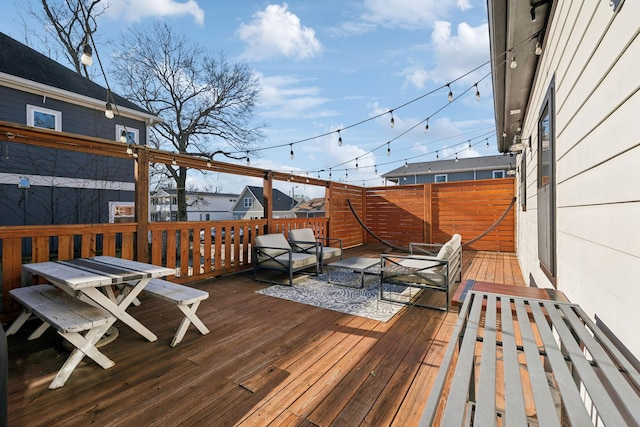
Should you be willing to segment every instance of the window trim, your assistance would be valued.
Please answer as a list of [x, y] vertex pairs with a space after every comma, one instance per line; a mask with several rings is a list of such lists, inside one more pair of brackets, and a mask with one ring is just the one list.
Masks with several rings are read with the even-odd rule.
[[[44, 129], [48, 129], [58, 131], [62, 131], [62, 112], [38, 106], [27, 104], [26, 107], [26, 120], [27, 126], [35, 127]], [[47, 128], [40, 126], [36, 126], [35, 121], [35, 113], [41, 113], [51, 115], [54, 117], [54, 129]]]
[[253, 198], [249, 197], [245, 197], [243, 200], [243, 207], [246, 208], [252, 208], [253, 206]]
[[126, 127], [122, 125], [116, 124], [115, 131], [115, 140], [119, 142], [120, 142], [120, 135], [123, 130], [126, 130], [128, 136], [133, 133], [134, 138], [134, 142], [127, 141], [128, 143], [132, 143], [138, 145], [140, 145], [139, 133], [139, 129], [126, 126]]
[[[498, 179], [505, 178], [506, 174], [504, 170], [493, 170], [492, 173], [493, 179]], [[499, 174], [502, 176], [497, 176], [495, 175]]]
[[[434, 183], [444, 183], [448, 182], [448, 175], [446, 174], [435, 174], [434, 177]], [[439, 176], [440, 177], [444, 177], [444, 181], [438, 181]]]

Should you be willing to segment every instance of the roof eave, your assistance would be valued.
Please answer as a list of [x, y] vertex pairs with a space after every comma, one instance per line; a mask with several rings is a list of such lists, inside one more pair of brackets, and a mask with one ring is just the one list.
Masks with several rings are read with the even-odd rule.
[[[0, 72], [0, 85], [24, 92], [53, 98], [68, 103], [100, 111], [104, 111], [106, 100], [99, 100], [62, 89], [9, 74]], [[118, 105], [118, 112], [124, 117], [143, 121], [148, 125], [152, 125], [163, 122], [163, 119], [157, 116]]]

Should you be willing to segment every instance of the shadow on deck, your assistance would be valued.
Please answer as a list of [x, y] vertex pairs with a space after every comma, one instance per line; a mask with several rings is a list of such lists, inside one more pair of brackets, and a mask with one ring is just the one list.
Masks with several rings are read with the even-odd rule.
[[[9, 424], [29, 426], [62, 425], [244, 425], [248, 426], [279, 425], [321, 426], [334, 425], [410, 426], [417, 425], [456, 319], [456, 314], [407, 306], [388, 323], [380, 322], [257, 294], [266, 284], [251, 281], [251, 273], [243, 273], [191, 285], [207, 290], [211, 296], [199, 307], [198, 314], [212, 332], [204, 337], [191, 328], [180, 345], [173, 349], [168, 345], [182, 317], [174, 306], [143, 295], [141, 307], [133, 307], [130, 312], [159, 336], [158, 342], [150, 343], [127, 328], [121, 328], [119, 337], [101, 350], [117, 364], [105, 371], [86, 358], [60, 390], [48, 390], [47, 386], [68, 355], [59, 337], [52, 331], [30, 343], [25, 339], [37, 324], [23, 328], [18, 335], [9, 337]], [[524, 282], [514, 254], [466, 251], [463, 255], [463, 281], [471, 279], [523, 286]], [[346, 256], [378, 256], [385, 247], [369, 245], [348, 250]]]

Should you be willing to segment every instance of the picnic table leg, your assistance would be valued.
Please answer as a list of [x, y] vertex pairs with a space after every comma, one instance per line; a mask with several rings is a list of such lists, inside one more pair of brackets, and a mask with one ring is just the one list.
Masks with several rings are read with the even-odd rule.
[[126, 297], [117, 304], [106, 295], [96, 288], [86, 288], [82, 289], [83, 293], [108, 311], [120, 320], [149, 341], [153, 342], [157, 340], [157, 336], [133, 317], [126, 312], [126, 308], [134, 301], [150, 280], [150, 278], [140, 280], [134, 287], [132, 287]]
[[84, 337], [79, 333], [65, 333], [59, 332], [59, 334], [69, 341], [75, 348], [62, 366], [49, 386], [49, 389], [55, 389], [63, 386], [73, 371], [84, 357], [85, 355], [89, 357], [105, 369], [112, 367], [115, 363], [98, 350], [95, 345], [111, 326], [116, 319], [106, 324], [92, 329], [86, 333]]

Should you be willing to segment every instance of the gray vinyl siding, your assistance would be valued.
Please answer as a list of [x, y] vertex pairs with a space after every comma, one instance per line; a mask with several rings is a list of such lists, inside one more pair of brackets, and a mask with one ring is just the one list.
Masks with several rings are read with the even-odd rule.
[[[134, 183], [134, 160], [101, 156], [34, 146], [3, 140], [0, 143], [0, 172], [4, 174], [33, 175], [45, 177], [72, 178], [80, 182], [74, 187], [33, 185], [28, 189], [19, 189], [16, 184], [0, 184], [0, 225], [94, 223], [104, 223], [109, 221], [108, 202], [113, 201], [134, 201], [134, 192], [96, 187], [95, 181], [104, 182]], [[108, 120], [102, 111], [71, 104], [50, 98], [23, 92], [5, 87], [0, 87], [0, 120], [27, 125], [27, 104], [62, 112], [62, 131], [112, 140], [116, 140], [116, 124], [138, 129], [139, 142], [146, 143], [146, 126], [144, 122], [125, 118]], [[82, 179], [92, 184], [83, 185]], [[127, 147], [123, 143], [123, 152]], [[26, 206], [26, 223], [25, 218], [25, 202]]]
[[[411, 175], [404, 177], [399, 177], [399, 185], [422, 184], [430, 184], [435, 182], [435, 175], [447, 175], [447, 182], [453, 182], [473, 180], [493, 179], [493, 170], [482, 170], [480, 171], [468, 171], [447, 173], [445, 172], [441, 172], [429, 174]], [[494, 169], [498, 171], [503, 169]]]

